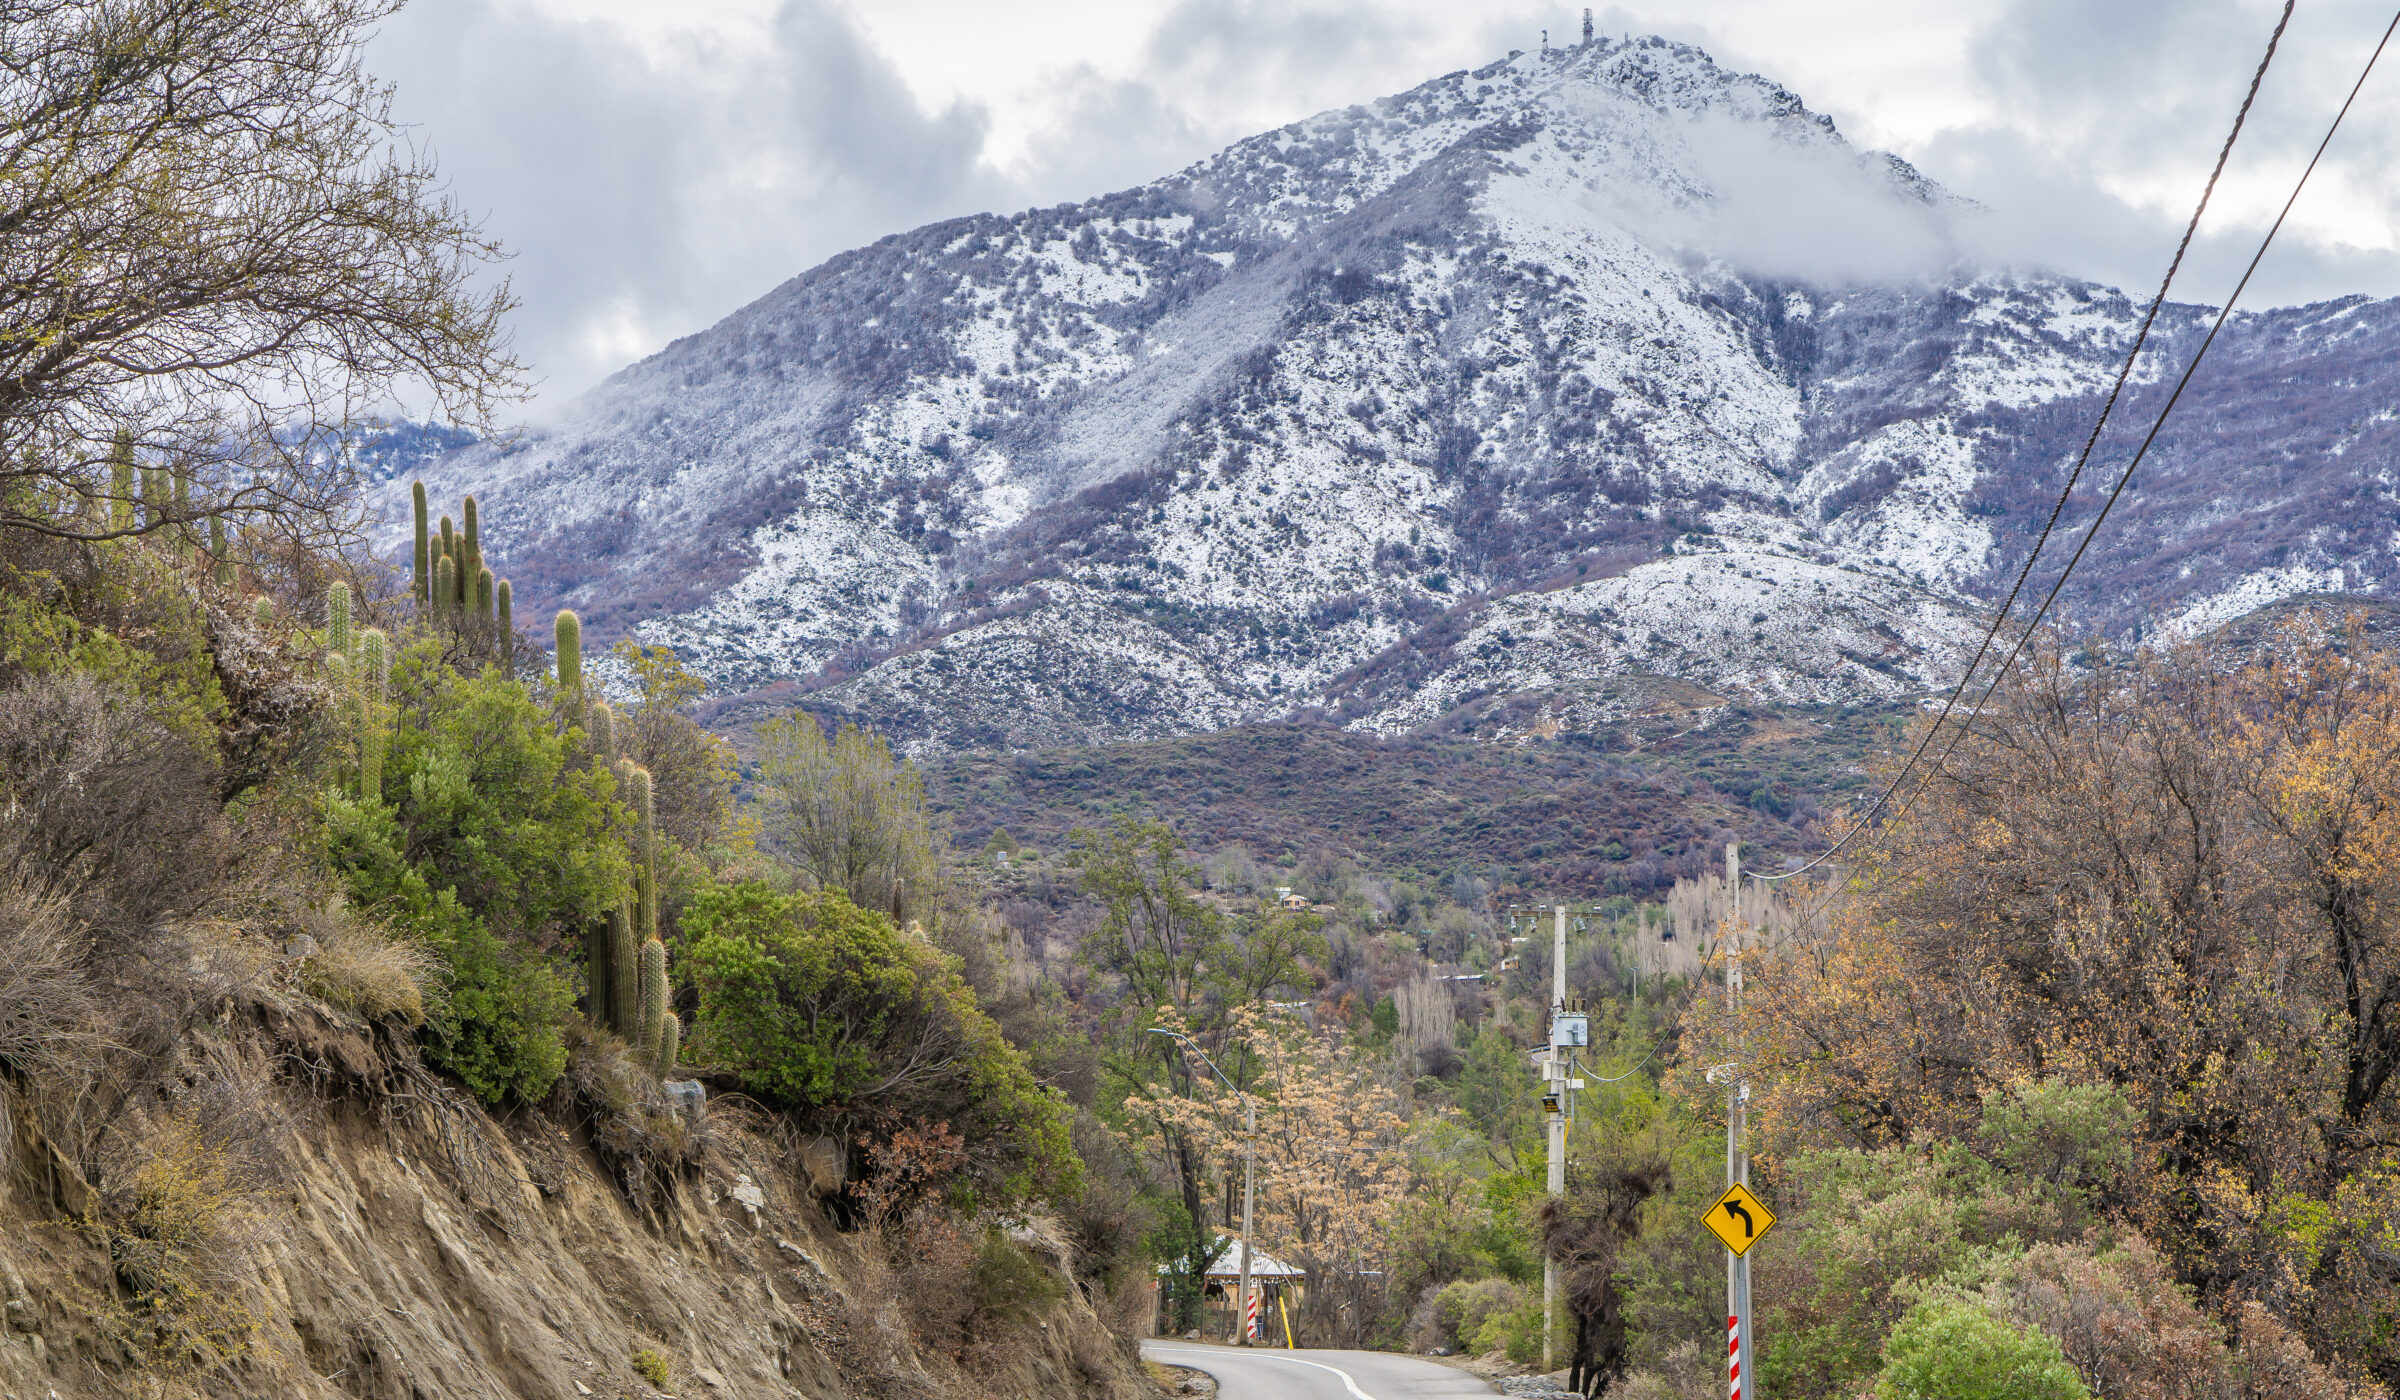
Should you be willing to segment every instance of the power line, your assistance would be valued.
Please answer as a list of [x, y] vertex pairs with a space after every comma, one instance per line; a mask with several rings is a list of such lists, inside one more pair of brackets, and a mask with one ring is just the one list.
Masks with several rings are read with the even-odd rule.
[[2151, 447], [2254, 274], [2378, 60], [2400, 25], [2400, 10], [2396, 13], [2262, 242], [2145, 437], [2091, 523], [2060, 576], [1965, 720], [1957, 728], [1934, 769], [1944, 766], [1984, 705], [1988, 702], [2042, 622]]
[[[1941, 732], [1989, 652], [2072, 495], [2145, 345], [2249, 114], [2295, 8], [2296, 0], [2287, 0], [2165, 274], [2118, 371], [2109, 394], [2046, 521], [2009, 592], [1996, 612], [1972, 660], [1946, 698], [1933, 724], [1926, 729], [1904, 763], [1873, 804], [1834, 845], [1797, 868], [1777, 874], [1752, 876], [1766, 884], [1792, 879], [1828, 861], [1876, 822]], [[2006, 673], [2006, 663], [1995, 677]]]

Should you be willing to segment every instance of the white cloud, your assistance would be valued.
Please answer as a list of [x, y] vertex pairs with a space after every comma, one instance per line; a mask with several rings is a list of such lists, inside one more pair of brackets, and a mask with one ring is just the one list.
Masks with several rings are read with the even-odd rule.
[[[672, 337], [694, 331], [836, 252], [939, 217], [1082, 198], [1166, 173], [1250, 132], [1384, 94], [1539, 41], [1571, 41], [1580, 6], [1404, 0], [687, 0], [420, 0], [388, 25], [369, 56], [453, 178], [457, 192], [516, 253], [520, 345], [558, 399]], [[2278, 7], [2270, 0], [1993, 0], [1945, 7], [1891, 0], [1796, 6], [1785, 0], [1634, 0], [1599, 8], [1602, 32], [1658, 32], [1700, 43], [1730, 67], [1764, 72], [1833, 116], [1855, 142], [1892, 150], [1991, 211], [1976, 236], [1990, 251], [2147, 291], [2172, 245]], [[2386, 18], [2362, 0], [2302, 6], [2179, 296], [2219, 298]], [[2253, 294], [2255, 305], [2352, 292], [2400, 293], [2400, 188], [2385, 178], [2400, 127], [2400, 70], [2371, 87]], [[1779, 173], [1747, 159], [1736, 141], [1714, 151], [1740, 211], [1773, 209]], [[1899, 228], [1873, 256], [1926, 257], [1938, 234]], [[1838, 198], [1787, 213], [1836, 224]]]

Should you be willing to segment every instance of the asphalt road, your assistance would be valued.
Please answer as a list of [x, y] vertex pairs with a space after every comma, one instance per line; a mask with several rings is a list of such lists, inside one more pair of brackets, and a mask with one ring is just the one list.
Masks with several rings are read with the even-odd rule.
[[1143, 1355], [1161, 1363], [1201, 1370], [1218, 1379], [1220, 1400], [1430, 1400], [1434, 1397], [1489, 1396], [1498, 1393], [1474, 1374], [1420, 1358], [1381, 1352], [1270, 1348], [1244, 1349], [1155, 1338], [1143, 1343]]

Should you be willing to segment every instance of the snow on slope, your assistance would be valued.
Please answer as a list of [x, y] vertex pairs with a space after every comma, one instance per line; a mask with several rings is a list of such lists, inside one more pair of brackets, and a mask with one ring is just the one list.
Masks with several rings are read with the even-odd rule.
[[[1843, 701], [1896, 696], [1939, 683], [1991, 585], [2021, 558], [2138, 315], [2123, 294], [2064, 277], [1959, 266], [1950, 234], [1972, 211], [1901, 161], [1856, 150], [1790, 92], [1677, 44], [1647, 39], [1532, 53], [1253, 137], [1161, 181], [1073, 206], [947, 221], [840, 256], [605, 383], [547, 428], [443, 460], [429, 485], [484, 495], [487, 550], [504, 559], [527, 606], [574, 604], [592, 631], [670, 642], [724, 691], [789, 679], [922, 750], [1169, 734], [1315, 707], [1382, 734], [1410, 731], [1477, 697], [1654, 674], [1763, 698]], [[2238, 319], [2185, 411], [2193, 431], [2165, 444], [2071, 602], [2099, 628], [2327, 581], [2373, 592], [2393, 571], [2400, 307], [2357, 301]], [[2137, 375], [2129, 422], [2197, 331], [2197, 308], [2171, 307]], [[2294, 515], [2331, 523], [2273, 546]]]

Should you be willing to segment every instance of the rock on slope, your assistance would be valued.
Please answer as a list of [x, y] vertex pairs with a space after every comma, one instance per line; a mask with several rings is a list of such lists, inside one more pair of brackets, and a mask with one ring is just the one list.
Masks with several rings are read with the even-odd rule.
[[[1949, 675], [1981, 601], [2022, 557], [2139, 314], [2122, 293], [2065, 277], [1977, 270], [1955, 252], [1966, 207], [1897, 159], [1857, 151], [1790, 92], [1658, 38], [1532, 52], [1252, 138], [1164, 180], [1080, 204], [939, 223], [839, 256], [596, 388], [548, 428], [446, 458], [430, 480], [487, 501], [485, 536], [530, 604], [572, 603], [598, 628], [674, 644], [722, 689], [794, 688], [928, 748], [1055, 744], [1192, 732], [1264, 715], [1321, 710], [1365, 731], [1405, 733], [1469, 700], [1655, 673], [1768, 698], [1857, 701], [1915, 693]], [[2069, 600], [2082, 626], [2199, 625], [2300, 590], [2379, 591], [2392, 572], [2400, 303], [2355, 300], [2240, 317]], [[2200, 308], [2171, 307], [2127, 417], [2140, 416], [2197, 332]]]

